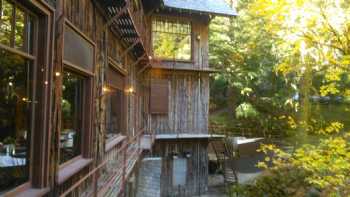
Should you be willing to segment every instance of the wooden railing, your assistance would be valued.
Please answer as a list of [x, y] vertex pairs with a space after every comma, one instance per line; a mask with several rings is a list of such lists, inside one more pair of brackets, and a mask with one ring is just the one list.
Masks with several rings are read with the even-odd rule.
[[61, 194], [60, 197], [70, 196], [72, 194], [79, 193], [79, 196], [105, 196], [107, 195], [118, 196], [123, 193], [125, 188], [127, 179], [132, 171], [142, 152], [141, 145], [141, 138], [144, 133], [145, 129], [142, 129], [134, 136], [130, 138], [126, 138], [123, 142], [116, 144], [114, 147], [107, 150], [100, 162], [90, 171], [79, 180]]
[[[240, 126], [234, 127], [230, 127], [218, 125], [210, 125], [209, 128], [209, 133], [216, 134], [220, 134], [224, 135], [228, 137], [243, 137], [252, 138], [256, 137], [269, 138], [277, 139], [282, 137], [281, 135], [268, 133], [269, 132], [258, 132], [256, 128], [246, 127], [238, 127]], [[274, 133], [278, 133], [278, 131], [274, 131]]]

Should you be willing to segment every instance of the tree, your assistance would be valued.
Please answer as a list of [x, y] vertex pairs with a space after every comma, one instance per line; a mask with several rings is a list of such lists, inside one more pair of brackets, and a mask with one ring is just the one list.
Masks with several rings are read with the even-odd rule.
[[[244, 192], [246, 196], [305, 196], [312, 193], [325, 196], [348, 196], [350, 191], [349, 185], [350, 165], [350, 143], [348, 125], [336, 120], [331, 121], [322, 119], [314, 113], [321, 101], [314, 101], [328, 98], [327, 102], [336, 102], [339, 97], [342, 103], [349, 97], [350, 33], [350, 2], [346, 0], [244, 0], [239, 4], [239, 18], [234, 21], [227, 21], [228, 29], [215, 32], [215, 26], [212, 27], [215, 33], [211, 39], [212, 45], [212, 51], [211, 60], [214, 64], [222, 66], [226, 71], [220, 74], [225, 76], [231, 87], [239, 90], [242, 94], [241, 99], [249, 102], [261, 112], [271, 115], [272, 119], [282, 119], [288, 123], [295, 136], [295, 151], [288, 153], [271, 145], [262, 147], [262, 152], [272, 152], [273, 157], [266, 158], [266, 163], [272, 163], [273, 167], [269, 168], [263, 162], [259, 165], [268, 169], [267, 175], [257, 180], [255, 185], [246, 187]], [[265, 98], [275, 101], [270, 110], [264, 111], [259, 105]], [[317, 143], [311, 144], [305, 140], [310, 135], [318, 137]], [[276, 114], [275, 109], [283, 111]], [[292, 108], [295, 112], [289, 111], [288, 107]], [[250, 90], [248, 95], [246, 91], [248, 87]], [[277, 106], [283, 106], [282, 110]], [[341, 112], [345, 113], [346, 109]]]

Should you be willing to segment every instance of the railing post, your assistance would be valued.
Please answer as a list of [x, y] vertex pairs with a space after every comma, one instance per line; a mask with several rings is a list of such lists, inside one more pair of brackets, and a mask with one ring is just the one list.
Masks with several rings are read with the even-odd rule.
[[93, 191], [94, 189], [93, 193], [93, 196], [96, 197], [98, 196], [98, 178], [99, 168], [93, 175], [93, 188], [94, 186]]
[[127, 150], [129, 145], [129, 141], [124, 148], [123, 153], [123, 165], [122, 180], [122, 189], [121, 187], [122, 196], [125, 196], [125, 191], [126, 183], [125, 185], [126, 179], [126, 172], [127, 156]]
[[141, 145], [141, 139], [143, 134], [143, 130], [138, 134], [137, 141], [137, 150], [139, 155], [141, 152], [141, 148], [140, 143]]

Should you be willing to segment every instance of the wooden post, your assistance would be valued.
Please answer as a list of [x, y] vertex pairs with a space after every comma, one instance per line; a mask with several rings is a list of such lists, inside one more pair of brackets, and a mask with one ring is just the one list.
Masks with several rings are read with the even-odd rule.
[[[59, 135], [61, 128], [61, 102], [62, 92], [61, 94], [62, 84], [62, 75], [61, 73], [61, 77], [54, 77], [54, 99], [53, 103], [54, 107], [53, 112], [54, 112], [52, 122], [52, 134], [53, 132], [52, 138], [50, 160], [52, 161], [50, 167], [52, 174], [50, 182], [50, 187], [53, 188], [53, 192], [51, 192], [50, 196], [58, 196], [59, 193], [56, 181], [57, 179], [59, 168], [59, 141], [60, 137]], [[54, 71], [62, 73], [63, 67], [63, 50], [64, 24], [65, 22], [64, 17], [65, 13], [64, 10], [65, 0], [56, 1], [56, 16], [55, 21], [56, 25], [55, 46], [55, 52], [56, 56], [54, 58]]]
[[127, 143], [124, 148], [123, 153], [123, 167], [122, 178], [122, 182], [121, 186], [122, 184], [121, 192], [123, 197], [125, 197], [125, 191], [126, 183], [125, 185], [126, 179], [126, 172], [127, 166], [126, 168], [127, 162], [127, 150], [129, 145], [128, 142]]

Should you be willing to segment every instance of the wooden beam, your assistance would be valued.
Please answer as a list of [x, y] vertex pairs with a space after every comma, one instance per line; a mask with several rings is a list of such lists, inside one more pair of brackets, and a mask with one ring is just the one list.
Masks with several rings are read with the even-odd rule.
[[125, 55], [139, 43], [140, 43], [141, 39], [140, 41], [140, 38], [136, 38], [138, 39], [124, 51], [120, 57], [121, 59], [124, 58]]
[[138, 76], [140, 74], [148, 68], [152, 67], [151, 66], [151, 64], [149, 63], [141, 69], [137, 74]]
[[126, 3], [126, 5], [114, 16], [109, 20], [108, 20], [104, 26], [103, 30], [104, 29], [105, 30], [116, 20], [123, 15], [123, 14], [128, 13], [129, 1], [127, 0]]
[[147, 55], [145, 54], [144, 54], [138, 58], [131, 66], [135, 66], [136, 65], [142, 60], [143, 60], [143, 58]]

